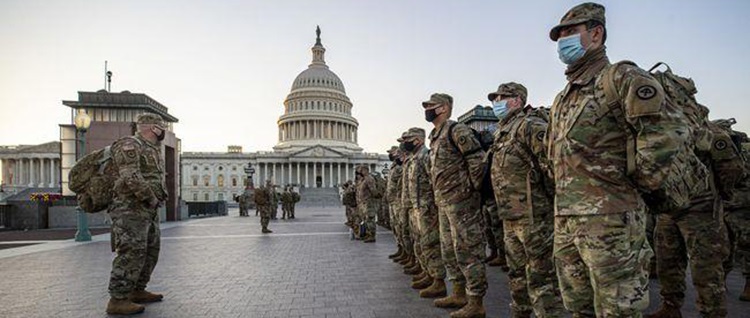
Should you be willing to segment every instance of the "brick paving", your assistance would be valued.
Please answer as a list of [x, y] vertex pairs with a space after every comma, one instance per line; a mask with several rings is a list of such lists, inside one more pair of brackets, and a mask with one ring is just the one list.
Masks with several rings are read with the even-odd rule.
[[[272, 221], [270, 228], [275, 232], [270, 235], [261, 235], [258, 217], [238, 217], [236, 209], [227, 216], [164, 224], [162, 231], [162, 252], [149, 289], [165, 293], [164, 302], [147, 305], [146, 312], [137, 317], [446, 317], [448, 311], [432, 307], [430, 300], [420, 299], [415, 291], [409, 288], [409, 277], [401, 273], [401, 267], [387, 259], [387, 255], [395, 251], [393, 237], [382, 228], [374, 245], [349, 240], [341, 209], [298, 208], [297, 219]], [[0, 250], [0, 317], [105, 317], [104, 309], [108, 298], [106, 291], [112, 257], [107, 234], [96, 236], [92, 243], [79, 243], [68, 241], [43, 243], [29, 246]], [[490, 289], [486, 300], [488, 317], [504, 317], [508, 315], [507, 276], [496, 268], [488, 268]], [[729, 277], [729, 293], [730, 317], [749, 317], [750, 304], [736, 300], [743, 283], [736, 272]], [[688, 317], [695, 317], [694, 296], [690, 291], [683, 313]], [[652, 280], [651, 311], [658, 305], [658, 284]]]

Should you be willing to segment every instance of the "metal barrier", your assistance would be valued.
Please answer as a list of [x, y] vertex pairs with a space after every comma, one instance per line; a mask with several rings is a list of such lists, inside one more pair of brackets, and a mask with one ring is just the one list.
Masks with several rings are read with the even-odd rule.
[[11, 224], [12, 208], [13, 206], [9, 204], [0, 204], [0, 230], [9, 229], [11, 229]]
[[228, 212], [227, 203], [226, 201], [216, 201], [200, 202], [194, 201], [196, 202], [186, 202], [188, 207], [188, 217], [199, 216], [206, 216], [227, 215]]

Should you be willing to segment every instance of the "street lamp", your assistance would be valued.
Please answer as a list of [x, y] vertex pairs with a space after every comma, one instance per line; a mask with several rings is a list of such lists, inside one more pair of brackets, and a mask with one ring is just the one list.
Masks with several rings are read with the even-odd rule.
[[244, 171], [248, 177], [247, 182], [247, 188], [250, 189], [254, 189], [253, 180], [253, 176], [255, 172], [255, 168], [253, 167], [251, 163], [248, 163], [247, 167], [244, 168]]
[[387, 177], [389, 172], [388, 165], [386, 162], [383, 166], [383, 170], [381, 172], [384, 178], [386, 178]]
[[[76, 129], [79, 145], [76, 152], [76, 161], [80, 160], [86, 153], [85, 135], [91, 124], [91, 119], [84, 109], [78, 109], [74, 121]], [[81, 242], [84, 241], [91, 241], [91, 234], [88, 227], [88, 218], [79, 205], [76, 207], [77, 217], [77, 225], [78, 229], [75, 235], [75, 241]]]

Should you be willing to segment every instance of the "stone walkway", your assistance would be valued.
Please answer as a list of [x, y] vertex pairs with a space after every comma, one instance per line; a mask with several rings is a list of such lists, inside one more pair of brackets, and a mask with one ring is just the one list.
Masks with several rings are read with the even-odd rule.
[[[343, 223], [343, 209], [297, 209], [298, 219], [272, 221], [270, 228], [275, 232], [270, 235], [261, 235], [258, 217], [239, 218], [235, 209], [229, 216], [162, 224], [162, 252], [149, 289], [164, 292], [164, 302], [148, 305], [145, 313], [137, 317], [447, 317], [447, 311], [433, 307], [430, 300], [420, 299], [415, 291], [409, 288], [409, 277], [403, 274], [400, 267], [386, 258], [395, 250], [393, 237], [382, 228], [374, 245], [351, 240]], [[106, 291], [112, 257], [108, 234], [95, 236], [91, 243], [78, 243], [70, 241], [42, 242], [34, 245], [0, 250], [0, 317], [106, 317], [104, 311], [108, 296]], [[490, 289], [486, 299], [488, 317], [504, 317], [508, 315], [507, 276], [497, 268], [488, 268]], [[750, 317], [750, 304], [736, 300], [742, 286], [741, 277], [733, 272], [729, 280], [730, 317]], [[687, 317], [695, 317], [694, 296], [691, 291], [683, 311]], [[651, 292], [652, 309], [658, 305], [658, 285], [654, 282]]]

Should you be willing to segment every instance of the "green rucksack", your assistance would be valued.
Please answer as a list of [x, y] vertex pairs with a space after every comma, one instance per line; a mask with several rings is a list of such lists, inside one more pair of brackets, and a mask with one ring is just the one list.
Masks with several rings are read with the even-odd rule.
[[113, 200], [114, 194], [113, 190], [115, 181], [118, 176], [118, 172], [111, 158], [110, 146], [108, 146], [82, 157], [70, 170], [68, 178], [69, 182], [69, 189], [76, 193], [77, 202], [83, 211], [90, 213], [95, 213], [107, 209]]
[[375, 188], [373, 189], [372, 194], [373, 198], [378, 199], [380, 199], [384, 197], [386, 190], [386, 185], [387, 183], [383, 177], [379, 174], [375, 173], [376, 174], [373, 174]]
[[[726, 186], [720, 186], [716, 189], [717, 183], [733, 183], [737, 181], [724, 181], [737, 178], [727, 175], [733, 169], [715, 169], [717, 163], [726, 162], [728, 158], [716, 158], [718, 153], [726, 157], [726, 152], [715, 152], [716, 144], [722, 137], [711, 128], [708, 119], [708, 108], [698, 103], [695, 97], [697, 90], [692, 79], [678, 76], [664, 63], [659, 62], [648, 71], [660, 84], [665, 96], [665, 105], [670, 116], [664, 120], [681, 125], [687, 125], [688, 132], [683, 134], [675, 134], [682, 146], [675, 154], [660, 189], [643, 196], [651, 212], [658, 213], [682, 210], [690, 205], [692, 199], [699, 195], [715, 190], [724, 195]], [[616, 70], [620, 65], [630, 64], [636, 66], [634, 62], [624, 61], [610, 66], [600, 80], [603, 86], [605, 102], [611, 112], [623, 114], [619, 117], [620, 125], [629, 133], [626, 146], [627, 160], [627, 175], [631, 176], [636, 170], [636, 133], [633, 127], [625, 121], [621, 98], [616, 89], [614, 78]], [[655, 71], [662, 65], [667, 67], [665, 71]], [[714, 175], [709, 170], [714, 167]], [[714, 180], [713, 175], [719, 180]]]

